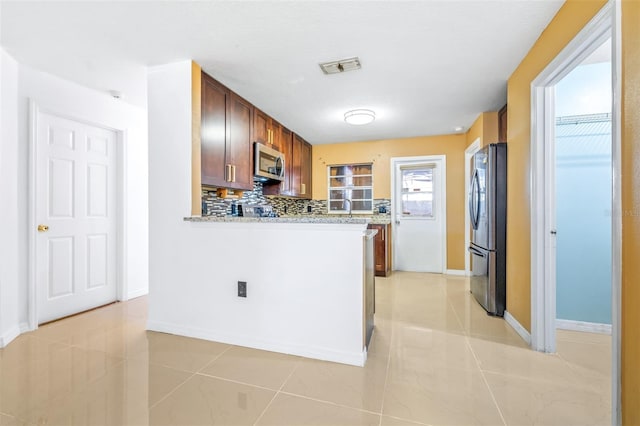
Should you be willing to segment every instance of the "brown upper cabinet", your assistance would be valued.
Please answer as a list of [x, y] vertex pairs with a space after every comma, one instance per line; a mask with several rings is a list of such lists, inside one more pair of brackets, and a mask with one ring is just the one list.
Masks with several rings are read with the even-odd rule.
[[299, 136], [282, 126], [281, 133], [282, 137], [281, 139], [282, 145], [280, 151], [285, 155], [285, 179], [279, 184], [266, 184], [263, 189], [264, 194], [269, 195], [280, 195], [301, 198], [311, 198], [311, 145]]
[[253, 190], [253, 142], [259, 142], [283, 153], [285, 160], [285, 180], [280, 183], [266, 183], [263, 190], [265, 195], [281, 195], [304, 198], [311, 198], [311, 145], [269, 116], [207, 74], [202, 71], [201, 108], [201, 184], [207, 186], [246, 190]]
[[294, 133], [292, 143], [291, 168], [290, 173], [291, 181], [290, 195], [296, 197], [307, 198], [311, 198], [311, 166], [312, 162], [311, 153], [311, 145], [299, 136]]
[[284, 127], [265, 113], [254, 107], [254, 127], [253, 140], [261, 143], [283, 153], [283, 146], [286, 142], [287, 133], [283, 134], [282, 130]]
[[254, 107], [254, 114], [253, 141], [261, 143], [267, 145], [271, 145], [270, 127], [271, 119], [270, 117], [258, 109]]
[[201, 145], [202, 185], [249, 190], [253, 189], [253, 178], [251, 157], [252, 147], [251, 143], [253, 110], [252, 105], [203, 72], [202, 77], [201, 112]]

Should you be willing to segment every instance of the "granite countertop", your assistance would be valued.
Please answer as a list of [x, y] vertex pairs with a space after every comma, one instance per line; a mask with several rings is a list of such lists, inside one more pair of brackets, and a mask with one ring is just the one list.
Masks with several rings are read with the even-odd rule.
[[256, 222], [265, 223], [316, 223], [320, 224], [324, 223], [329, 224], [366, 224], [371, 222], [370, 218], [366, 217], [343, 217], [319, 216], [307, 215], [309, 216], [297, 215], [296, 216], [274, 217], [235, 217], [231, 216], [219, 217], [210, 216], [202, 217], [196, 216], [183, 218], [185, 221], [194, 222], [213, 222], [246, 223]]
[[252, 222], [273, 223], [305, 223], [354, 224], [391, 224], [390, 216], [376, 215], [371, 216], [359, 215], [355, 215], [351, 217], [347, 215], [287, 215], [289, 216], [271, 217], [242, 217], [226, 216], [222, 217], [210, 216], [201, 217], [199, 216], [185, 217], [184, 220], [191, 222], [233, 222], [248, 223]]

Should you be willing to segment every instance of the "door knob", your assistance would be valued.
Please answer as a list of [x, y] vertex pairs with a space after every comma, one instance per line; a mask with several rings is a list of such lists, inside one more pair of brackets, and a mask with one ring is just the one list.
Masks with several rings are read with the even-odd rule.
[[45, 232], [49, 230], [49, 226], [47, 225], [40, 224], [37, 228], [38, 232]]

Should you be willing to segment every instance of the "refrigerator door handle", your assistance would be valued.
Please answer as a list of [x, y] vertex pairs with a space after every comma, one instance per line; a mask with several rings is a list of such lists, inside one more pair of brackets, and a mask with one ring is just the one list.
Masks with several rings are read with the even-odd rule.
[[468, 246], [468, 251], [473, 254], [482, 257], [487, 257], [487, 255], [481, 251], [472, 246], [470, 246], [469, 248]]
[[480, 209], [479, 202], [479, 181], [478, 172], [476, 169], [472, 178], [470, 190], [469, 204], [469, 208], [472, 228], [476, 231], [478, 229], [479, 209]]

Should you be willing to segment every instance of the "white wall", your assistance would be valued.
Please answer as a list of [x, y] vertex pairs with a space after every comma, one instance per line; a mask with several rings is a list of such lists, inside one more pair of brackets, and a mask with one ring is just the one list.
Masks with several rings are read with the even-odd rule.
[[[2, 91], [2, 173], [0, 187], [1, 213], [5, 218], [0, 226], [6, 226], [9, 234], [3, 233], [0, 264], [4, 275], [9, 275], [0, 282], [2, 297], [0, 301], [0, 312], [9, 312], [16, 306], [18, 325], [25, 329], [28, 320], [27, 291], [28, 273], [28, 206], [29, 99], [33, 100], [40, 109], [74, 119], [123, 131], [125, 136], [123, 153], [126, 197], [124, 201], [126, 230], [124, 243], [126, 255], [124, 278], [125, 288], [124, 299], [148, 293], [148, 161], [147, 115], [145, 110], [112, 98], [108, 95], [33, 69], [23, 64], [16, 64], [17, 80], [10, 89]], [[3, 67], [2, 79], [5, 80], [5, 68], [11, 69], [12, 60], [3, 53]], [[17, 112], [12, 115], [12, 108], [5, 109], [5, 104], [9, 104]], [[12, 72], [6, 72], [6, 79], [10, 79]], [[13, 253], [14, 259], [4, 255]], [[10, 236], [6, 241], [4, 235]]]
[[[16, 225], [20, 215], [18, 179], [19, 173], [19, 148], [17, 136], [18, 129], [17, 124], [18, 111], [17, 107], [18, 63], [0, 48], [0, 347], [4, 346], [20, 333], [19, 322], [20, 315], [18, 300], [19, 288], [22, 276], [19, 264], [18, 247], [21, 241], [21, 236]], [[26, 281], [21, 283], [26, 285]]]
[[[359, 365], [363, 364], [366, 357], [362, 347], [363, 235], [366, 225], [318, 225], [263, 223], [192, 223], [182, 220], [191, 214], [191, 63], [186, 61], [152, 68], [148, 77], [149, 138], [150, 282], [148, 328], [240, 345]], [[248, 282], [248, 298], [237, 298], [238, 280]]]

